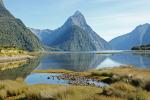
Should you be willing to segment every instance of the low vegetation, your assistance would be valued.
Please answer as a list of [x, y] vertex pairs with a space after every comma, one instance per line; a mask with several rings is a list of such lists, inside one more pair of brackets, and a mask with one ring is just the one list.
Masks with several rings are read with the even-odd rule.
[[[100, 90], [93, 95], [87, 93], [89, 100], [100, 100], [100, 99], [105, 100], [113, 99], [116, 100], [149, 100], [150, 98], [150, 70], [141, 69], [135, 68], [132, 66], [127, 66], [129, 67], [123, 66], [122, 67], [112, 68], [107, 68], [96, 70], [92, 70], [85, 72], [70, 72], [66, 73], [65, 69], [64, 72], [64, 74], [79, 76], [82, 76], [96, 79], [96, 80], [105, 82], [106, 83], [111, 84], [108, 86], [103, 88], [91, 87], [77, 86], [69, 86], [69, 92], [71, 87], [72, 88], [76, 89], [73, 91], [77, 91], [78, 87], [83, 88], [83, 91], [89, 91], [85, 89], [92, 88], [98, 89]], [[71, 98], [75, 98], [79, 100], [88, 100], [86, 97], [86, 99], [80, 98], [74, 94], [72, 94]], [[52, 73], [56, 71], [52, 70], [46, 71], [46, 70], [42, 72], [48, 72]], [[62, 70], [58, 70], [55, 72], [60, 73], [58, 72], [63, 73], [63, 71]], [[70, 93], [66, 93], [65, 96], [70, 97]], [[34, 72], [40, 72], [41, 70], [37, 71]], [[84, 95], [82, 92], [81, 93], [81, 95]], [[78, 96], [80, 93], [79, 91], [79, 93]], [[92, 97], [94, 98], [89, 98]], [[59, 99], [62, 100], [64, 99]], [[62, 98], [64, 98], [63, 96]], [[65, 98], [64, 100], [66, 100]]]
[[23, 83], [21, 79], [17, 79], [16, 81], [12, 81], [8, 80], [2, 81], [0, 83], [0, 99], [3, 100], [3, 99], [10, 100], [100, 100], [98, 99], [107, 100], [123, 100], [119, 97], [115, 97], [115, 96], [110, 97], [100, 94], [104, 91], [100, 88], [84, 86], [73, 86], [55, 85], [33, 85], [29, 86], [24, 83]]
[[63, 73], [69, 74], [70, 72], [70, 74], [75, 72], [67, 70], [65, 70], [61, 69], [63, 70], [60, 69], [58, 70], [33, 70], [32, 73], [61, 73], [65, 74]]
[[13, 48], [7, 47], [0, 47], [0, 56], [12, 56], [21, 54], [25, 54], [28, 53], [23, 50], [18, 48], [12, 47]]
[[2, 71], [10, 69], [17, 68], [27, 63], [27, 60], [19, 60], [21, 61], [16, 61], [10, 62], [0, 63], [0, 71]]
[[[101, 88], [100, 87], [84, 86], [64, 85], [41, 85], [43, 84], [35, 85], [28, 85], [22, 81], [24, 80], [20, 78], [19, 78], [14, 81], [8, 80], [0, 81], [0, 100], [6, 99], [7, 100], [150, 100], [150, 70], [138, 69], [137, 69], [133, 67], [119, 67], [117, 68], [109, 68], [84, 72], [78, 72], [64, 71], [65, 72], [67, 72], [65, 74], [79, 75], [87, 77], [94, 78], [98, 80], [105, 81], [105, 82], [110, 84], [109, 86]], [[59, 71], [63, 74], [63, 70], [56, 71], [59, 72]], [[53, 71], [48, 71], [51, 72]]]

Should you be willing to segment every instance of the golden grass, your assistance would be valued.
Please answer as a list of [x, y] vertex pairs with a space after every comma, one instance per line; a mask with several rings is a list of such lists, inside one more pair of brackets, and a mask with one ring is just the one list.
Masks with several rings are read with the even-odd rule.
[[143, 82], [143, 83], [148, 82], [150, 81], [150, 70], [146, 69], [134, 68], [136, 67], [128, 66], [124, 66], [120, 67], [112, 68], [107, 68], [96, 70], [89, 71], [91, 72], [91, 76], [90, 74], [91, 77], [96, 77], [101, 80], [102, 80], [102, 77], [107, 78], [114, 78], [115, 75], [115, 78], [118, 78], [118, 81], [123, 81], [123, 79], [127, 78], [128, 80], [126, 81], [135, 80], [139, 80]]
[[0, 71], [4, 71], [4, 70], [16, 68], [22, 66], [20, 65], [24, 65], [27, 61], [28, 60], [21, 60], [19, 61], [14, 61], [10, 62], [0, 63]]
[[3, 100], [3, 99], [10, 100], [44, 100], [125, 100], [118, 97], [109, 97], [102, 95], [99, 94], [102, 93], [102, 89], [100, 88], [85, 86], [72, 86], [66, 85], [68, 86], [60, 85], [31, 85], [29, 86], [24, 83], [23, 82], [19, 80], [15, 81], [5, 80], [7, 81], [0, 81], [0, 85], [4, 84], [4, 87], [0, 89], [0, 99]]
[[[88, 86], [82, 86], [62, 85], [41, 85], [43, 84], [35, 85], [31, 85], [29, 86], [24, 83], [22, 79], [18, 79], [15, 81], [6, 80], [4, 81], [0, 81], [0, 99], [13, 100], [18, 100], [22, 99], [27, 100], [47, 100], [45, 99], [52, 100], [150, 100], [150, 91], [149, 91], [142, 87], [133, 85], [132, 82], [133, 79], [141, 78], [143, 79], [138, 82], [143, 82], [147, 83], [148, 78], [149, 80], [150, 71], [148, 70], [140, 69], [136, 69], [132, 67], [124, 67], [120, 68], [115, 68], [107, 69], [95, 70], [84, 72], [75, 72], [63, 70], [53, 70], [43, 71], [44, 74], [44, 72], [55, 73], [65, 73], [74, 75], [78, 76], [95, 77], [99, 79], [103, 79], [100, 77], [116, 78], [114, 79], [118, 78], [118, 80], [114, 82], [107, 87], [103, 88], [92, 87]], [[123, 80], [126, 79], [126, 76], [127, 76], [128, 82]], [[37, 71], [41, 73], [41, 70]]]
[[122, 91], [131, 92], [135, 92], [136, 90], [136, 88], [129, 84], [122, 82], [118, 82], [111, 85], [111, 86], [115, 88], [116, 89], [118, 89]]
[[60, 69], [56, 70], [33, 70], [32, 73], [67, 73], [65, 74], [69, 73], [73, 73], [73, 71], [66, 70]]
[[113, 84], [108, 87], [106, 87], [108, 91], [112, 90], [112, 95], [108, 96], [104, 94], [103, 95], [103, 90], [104, 89], [100, 88], [85, 86], [77, 86], [65, 85], [67, 86], [61, 85], [31, 85], [29, 86], [19, 80], [15, 81], [5, 80], [7, 81], [1, 81], [0, 84], [2, 87], [0, 90], [0, 99], [13, 100], [19, 100], [23, 99], [28, 100], [46, 100], [44, 99], [51, 100], [128, 100], [136, 100], [138, 96], [138, 100], [149, 100], [150, 96], [150, 92], [145, 91], [140, 88], [137, 88], [129, 84], [121, 82], [118, 82]]

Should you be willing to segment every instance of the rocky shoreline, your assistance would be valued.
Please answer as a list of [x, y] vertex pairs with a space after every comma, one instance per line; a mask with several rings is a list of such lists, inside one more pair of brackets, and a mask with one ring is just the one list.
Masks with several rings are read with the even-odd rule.
[[54, 79], [61, 80], [68, 80], [69, 81], [68, 84], [72, 85], [81, 86], [85, 86], [100, 87], [104, 87], [109, 85], [105, 83], [104, 83], [93, 78], [89, 78], [82, 76], [78, 76], [66, 74], [61, 74], [63, 75], [55, 76], [48, 76], [47, 79], [51, 79], [56, 80]]

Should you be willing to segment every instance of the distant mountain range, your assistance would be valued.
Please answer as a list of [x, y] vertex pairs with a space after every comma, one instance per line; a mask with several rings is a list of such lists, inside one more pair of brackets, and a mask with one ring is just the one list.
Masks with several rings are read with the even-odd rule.
[[5, 7], [2, 0], [0, 0], [0, 47], [15, 47], [29, 51], [38, 51], [43, 49], [43, 48], [39, 39], [27, 28], [26, 27], [22, 22], [21, 20], [14, 17]]
[[150, 44], [150, 24], [146, 23], [147, 24], [137, 26], [133, 31], [127, 34], [120, 36], [116, 38], [115, 38], [109, 42], [112, 47], [112, 49], [119, 50], [129, 50], [136, 46], [145, 45], [146, 45]]
[[43, 44], [45, 44], [49, 42], [49, 38], [51, 37], [49, 37], [53, 31], [48, 29], [40, 30], [41, 29], [28, 28], [43, 42]]
[[84, 17], [81, 13], [82, 12], [76, 11], [73, 16], [69, 17], [67, 21], [59, 28], [55, 30], [44, 30], [32, 29], [31, 27], [31, 31], [35, 33], [39, 38], [42, 42], [44, 44], [51, 47], [58, 48], [65, 51], [91, 51], [102, 50], [106, 50], [111, 49], [111, 47], [108, 42], [107, 42], [102, 38], [95, 32], [92, 29], [86, 22], [85, 18]]
[[146, 24], [137, 26], [133, 31], [127, 34], [118, 37], [111, 40], [109, 43], [102, 38], [95, 32], [92, 29], [87, 23], [85, 19], [85, 18], [81, 12], [77, 11], [70, 17], [67, 20], [61, 27], [55, 30], [51, 30], [47, 29], [43, 30], [28, 28], [23, 24], [21, 20], [14, 17], [5, 7], [3, 3], [3, 0], [0, 0], [0, 47], [16, 47], [24, 50], [31, 51], [40, 51], [45, 49], [46, 50], [52, 51], [56, 50], [69, 51], [89, 51], [108, 50], [112, 50], [110, 49], [119, 50], [128, 50], [140, 47], [146, 46], [150, 44], [150, 24]]

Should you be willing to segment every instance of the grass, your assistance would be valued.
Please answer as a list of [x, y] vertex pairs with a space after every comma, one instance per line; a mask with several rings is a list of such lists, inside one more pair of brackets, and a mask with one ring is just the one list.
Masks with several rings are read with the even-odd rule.
[[[70, 74], [78, 76], [82, 76], [94, 78], [102, 80], [111, 79], [112, 82], [111, 82], [109, 86], [102, 88], [95, 87], [85, 86], [61, 85], [41, 85], [43, 84], [35, 85], [26, 85], [23, 81], [23, 79], [18, 79], [15, 81], [6, 80], [4, 81], [0, 81], [0, 99], [13, 100], [150, 100], [150, 89], [149, 91], [150, 82], [148, 81], [150, 77], [150, 71], [148, 70], [141, 69], [137, 69], [133, 67], [124, 67], [120, 68], [113, 68], [109, 69], [109, 68], [97, 70], [93, 70], [85, 72], [75, 72], [63, 70], [57, 70], [56, 72], [64, 73], [66, 74]], [[51, 73], [56, 71], [53, 70], [49, 70], [46, 72], [50, 72]], [[39, 72], [42, 70], [37, 71], [37, 70], [34, 72]], [[42, 71], [45, 72], [47, 71]]]
[[27, 60], [19, 60], [21, 61], [16, 61], [10, 62], [0, 63], [0, 71], [3, 71], [9, 69], [18, 68], [20, 66], [25, 64], [26, 62], [27, 64]]
[[[15, 100], [149, 100], [150, 96], [150, 93], [139, 88], [137, 88], [129, 84], [120, 82], [116, 83], [113, 84], [108, 87], [104, 88], [100, 88], [85, 86], [73, 86], [55, 85], [33, 85], [29, 86], [25, 84], [20, 81], [10, 81], [6, 80], [8, 81], [3, 81], [5, 85], [6, 86], [2, 89], [0, 89], [0, 99]], [[103, 92], [106, 91], [111, 91], [113, 92], [109, 95]], [[11, 89], [10, 88], [9, 90], [10, 86], [12, 86]]]
[[60, 69], [58, 70], [33, 70], [32, 73], [67, 73], [65, 74], [69, 73], [73, 73], [73, 71], [66, 70]]
[[128, 83], [136, 87], [139, 87], [144, 89], [148, 91], [150, 91], [150, 70], [146, 69], [143, 69], [135, 68], [132, 66], [124, 66], [120, 67], [112, 68], [107, 68], [96, 70], [91, 70], [84, 72], [76, 72], [64, 70], [35, 70], [32, 72], [37, 73], [37, 72], [40, 73], [62, 73], [71, 75], [76, 76], [83, 76], [89, 78], [96, 79], [98, 81], [102, 81], [106, 83], [110, 84], [121, 81], [122, 82]]
[[135, 87], [130, 84], [122, 82], [119, 82], [115, 83], [111, 85], [110, 86], [105, 88], [104, 90], [103, 88], [103, 93], [101, 94], [108, 96], [113, 96], [117, 97], [124, 98], [127, 100], [149, 100], [150, 98], [150, 92], [144, 90], [140, 88]]
[[39, 56], [46, 53], [47, 52], [29, 52], [18, 48], [12, 47], [13, 48], [9, 47], [0, 47], [0, 57], [8, 57], [21, 56], [25, 56], [32, 57]]
[[1, 89], [0, 90], [0, 100], [6, 99], [7, 100], [101, 100], [99, 99], [106, 100], [125, 100], [118, 97], [108, 97], [104, 95], [100, 95], [101, 92], [102, 94], [102, 89], [100, 88], [85, 86], [73, 86], [55, 85], [31, 85], [29, 86], [22, 82], [23, 81], [18, 80], [14, 81], [6, 80], [4, 81], [0, 81], [0, 86], [3, 85]]

